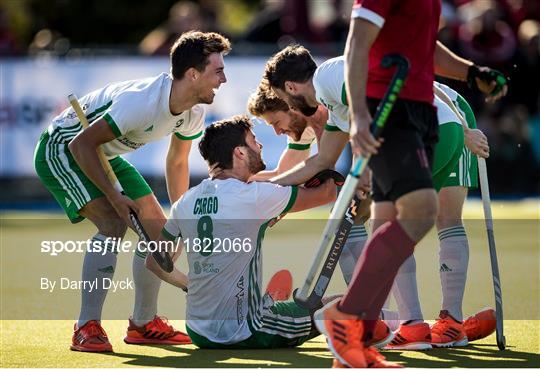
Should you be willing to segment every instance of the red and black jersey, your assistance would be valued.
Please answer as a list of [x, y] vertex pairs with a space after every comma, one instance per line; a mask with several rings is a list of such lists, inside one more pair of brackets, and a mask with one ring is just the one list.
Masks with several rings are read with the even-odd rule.
[[355, 0], [351, 17], [366, 19], [381, 28], [381, 29], [370, 50], [368, 76], [366, 95], [373, 98], [382, 98], [389, 84], [394, 70], [382, 69], [380, 63], [383, 56], [392, 53], [398, 53], [408, 58], [411, 68], [404, 87], [400, 94], [400, 98], [431, 103], [433, 102], [434, 54], [441, 8], [441, 0]]

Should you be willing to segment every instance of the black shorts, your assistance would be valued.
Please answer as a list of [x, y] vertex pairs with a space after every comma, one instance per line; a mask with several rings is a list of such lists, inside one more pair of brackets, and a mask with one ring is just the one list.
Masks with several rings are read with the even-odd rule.
[[[436, 110], [431, 104], [408, 100], [399, 99], [396, 102], [383, 130], [382, 135], [384, 142], [379, 149], [377, 155], [372, 156], [369, 162], [369, 166], [373, 172], [373, 198], [374, 202], [389, 201], [394, 202], [403, 195], [419, 189], [428, 188], [433, 188], [431, 171], [435, 146], [438, 140], [438, 123]], [[368, 104], [371, 114], [374, 115], [380, 100], [368, 98]]]

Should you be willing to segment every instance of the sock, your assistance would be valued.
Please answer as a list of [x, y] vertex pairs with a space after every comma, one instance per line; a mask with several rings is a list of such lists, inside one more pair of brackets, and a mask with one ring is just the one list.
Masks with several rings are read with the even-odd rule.
[[399, 327], [400, 323], [398, 311], [394, 311], [384, 308], [381, 311], [381, 318], [388, 326], [392, 331], [396, 331]]
[[132, 319], [133, 323], [138, 326], [142, 326], [153, 320], [157, 313], [157, 302], [161, 281], [156, 275], [146, 268], [145, 264], [146, 252], [137, 249], [134, 255], [132, 268], [135, 287], [135, 298], [134, 309]]
[[396, 273], [403, 262], [413, 253], [416, 242], [410, 239], [397, 220], [386, 223], [379, 227], [368, 241], [357, 265], [352, 280], [346, 293], [341, 300], [339, 306], [343, 312], [356, 315], [369, 320], [376, 320], [392, 286]]
[[364, 225], [354, 225], [351, 230], [347, 240], [344, 246], [339, 260], [339, 264], [346, 284], [349, 284], [353, 275], [355, 267], [359, 259], [368, 236]]
[[421, 309], [418, 293], [416, 274], [416, 264], [414, 254], [413, 254], [402, 264], [396, 276], [392, 292], [396, 300], [399, 314], [399, 318], [403, 324], [408, 321], [423, 320], [423, 315]]
[[[117, 241], [111, 242], [107, 236], [97, 233], [91, 240], [91, 250], [97, 250], [93, 252], [86, 251], [83, 263], [82, 274], [82, 281], [87, 281], [92, 283], [91, 288], [87, 287], [82, 289], [81, 294], [81, 309], [77, 325], [79, 328], [91, 320], [101, 320], [102, 309], [108, 290], [103, 288], [103, 280], [106, 278], [113, 278], [117, 260]], [[107, 252], [100, 251], [97, 247], [101, 248], [106, 246]]]
[[463, 226], [457, 226], [444, 229], [439, 231], [440, 248], [439, 255], [439, 271], [443, 297], [442, 302], [442, 310], [447, 310], [452, 317], [459, 321], [463, 321], [462, 304], [466, 281], [469, 256], [469, 247], [466, 233]]

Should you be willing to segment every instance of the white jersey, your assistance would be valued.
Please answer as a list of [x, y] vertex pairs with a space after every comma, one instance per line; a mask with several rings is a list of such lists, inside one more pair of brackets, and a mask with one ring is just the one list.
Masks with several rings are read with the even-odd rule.
[[450, 123], [456, 123], [461, 125], [461, 120], [448, 105], [435, 95], [434, 100], [434, 105], [437, 109], [437, 114], [439, 125]]
[[[461, 102], [465, 102], [466, 106], [468, 104], [459, 93], [454, 90], [448, 86], [444, 84], [435, 81], [434, 86], [442, 90], [450, 99], [454, 105], [456, 109], [460, 114], [464, 121], [469, 124], [467, 120], [467, 116], [466, 112], [462, 110]], [[444, 116], [438, 115], [439, 120], [439, 124], [443, 124], [444, 119], [448, 122], [456, 122], [462, 125], [462, 120], [452, 111], [451, 115], [447, 114]], [[437, 104], [437, 96], [435, 96], [435, 101]]]
[[[102, 89], [96, 90], [83, 97], [79, 101], [90, 123], [102, 117], [109, 125], [117, 138], [102, 145], [105, 155], [109, 158], [136, 150], [146, 144], [174, 133], [181, 139], [191, 140], [200, 136], [204, 128], [205, 110], [202, 105], [196, 105], [192, 108], [176, 116], [171, 113], [169, 107], [169, 100], [172, 84], [172, 78], [169, 74], [163, 73], [156, 77], [110, 84]], [[70, 142], [82, 128], [78, 118], [71, 107], [57, 116], [48, 128], [49, 134], [59, 144]]]
[[313, 84], [316, 91], [316, 97], [317, 101], [325, 106], [328, 110], [329, 116], [326, 130], [340, 130], [344, 132], [349, 132], [349, 110], [347, 104], [347, 99], [344, 81], [344, 56], [333, 58], [322, 63], [316, 70], [313, 77]]
[[[347, 105], [347, 98], [344, 81], [344, 57], [342, 56], [324, 61], [317, 69], [313, 77], [313, 84], [316, 91], [316, 99], [329, 109], [329, 121], [325, 129], [330, 130], [334, 130], [338, 129], [344, 132], [349, 132], [349, 109]], [[437, 109], [438, 120], [440, 125], [453, 122], [461, 123], [459, 119], [452, 110], [452, 109], [436, 96], [434, 100], [434, 105]], [[442, 88], [453, 101], [456, 101], [459, 94], [447, 86], [434, 82], [437, 86]]]
[[[288, 211], [296, 199], [297, 187], [287, 187], [261, 182], [246, 183], [232, 178], [224, 180], [205, 180], [185, 193], [172, 207], [171, 216], [164, 228], [164, 234], [170, 237], [182, 237], [187, 252], [189, 289], [187, 297], [187, 313], [186, 324], [191, 330], [213, 342], [225, 344], [237, 343], [251, 336], [253, 328], [260, 324], [260, 317], [265, 306], [261, 288], [262, 278], [261, 245], [268, 221]], [[202, 242], [202, 250], [196, 246], [196, 242], [204, 238], [213, 239], [214, 244]]]
[[297, 150], [306, 150], [310, 149], [312, 144], [316, 139], [316, 135], [314, 130], [310, 127], [306, 127], [299, 140], [295, 140], [288, 136], [287, 135], [288, 149]]

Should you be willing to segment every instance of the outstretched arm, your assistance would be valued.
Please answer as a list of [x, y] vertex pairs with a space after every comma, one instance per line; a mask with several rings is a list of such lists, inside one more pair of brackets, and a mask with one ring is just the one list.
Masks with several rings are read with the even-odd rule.
[[340, 131], [327, 131], [325, 130], [321, 137], [318, 153], [299, 164], [290, 170], [271, 179], [271, 182], [282, 185], [291, 185], [302, 184], [324, 169], [333, 169], [337, 161], [348, 141], [349, 137], [348, 133]]
[[[146, 267], [162, 280], [187, 292], [188, 278], [185, 274], [181, 272], [175, 267], [171, 273], [165, 272], [157, 263], [154, 259], [150, 252], [148, 254], [145, 261]], [[175, 246], [180, 246], [176, 249], [169, 250], [169, 252], [174, 263], [178, 258], [182, 251], [183, 244], [180, 240]], [[169, 243], [174, 242], [167, 239], [161, 234], [156, 242], [158, 246], [171, 244]]]
[[466, 81], [471, 88], [476, 89], [487, 95], [486, 102], [494, 102], [506, 95], [508, 89], [506, 77], [500, 72], [490, 68], [477, 66], [471, 61], [460, 57], [455, 54], [446, 47], [441, 42], [437, 41], [434, 57], [436, 74], [448, 78]]
[[252, 181], [266, 181], [278, 175], [283, 173], [309, 158], [310, 150], [299, 150], [287, 148], [288, 149], [284, 150], [280, 158], [277, 168], [271, 171], [263, 171], [256, 174], [249, 179]]

